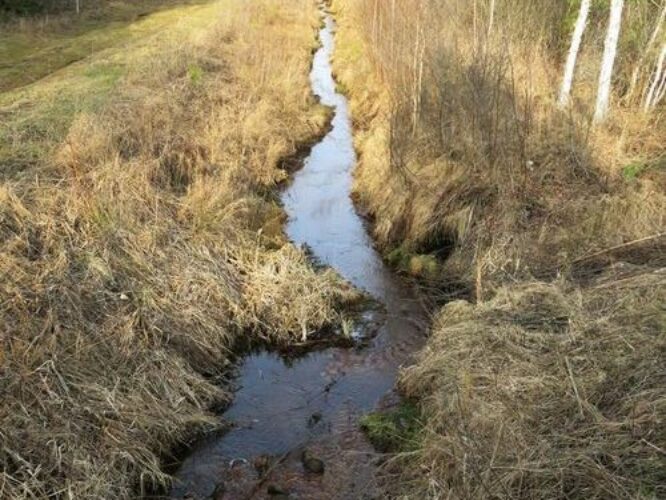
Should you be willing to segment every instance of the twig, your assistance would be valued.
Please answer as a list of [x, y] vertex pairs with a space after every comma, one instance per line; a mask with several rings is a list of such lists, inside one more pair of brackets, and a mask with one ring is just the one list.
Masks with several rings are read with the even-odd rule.
[[572, 369], [567, 356], [565, 356], [565, 362], [567, 366], [568, 372], [579, 407], [581, 415], [584, 419], [585, 416], [581, 399], [580, 398], [573, 374]]
[[625, 243], [601, 250], [592, 254], [571, 261], [571, 263], [576, 263], [584, 261], [613, 251], [631, 246], [648, 241], [653, 240], [664, 237], [666, 237], [666, 233], [660, 233], [658, 234], [642, 238]]

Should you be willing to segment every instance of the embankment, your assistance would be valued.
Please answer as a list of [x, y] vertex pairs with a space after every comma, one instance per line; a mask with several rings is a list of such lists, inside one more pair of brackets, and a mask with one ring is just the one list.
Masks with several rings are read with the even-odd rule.
[[0, 94], [0, 325], [0, 496], [4, 498], [129, 498], [169, 482], [161, 467], [174, 447], [197, 431], [217, 425], [208, 408], [229, 399], [221, 378], [239, 341], [258, 340], [284, 344], [341, 319], [335, 307], [353, 295], [332, 271], [314, 271], [303, 253], [288, 243], [283, 232], [284, 215], [274, 189], [288, 174], [279, 168], [280, 160], [322, 132], [327, 114], [311, 97], [308, 76], [318, 21], [316, 5], [308, 0], [290, 2], [221, 0], [159, 11], [157, 22], [145, 15], [119, 32], [157, 25], [143, 36], [124, 38], [29, 85]]
[[488, 3], [336, 0], [333, 4], [339, 24], [335, 69], [342, 88], [350, 99], [360, 157], [354, 188], [359, 205], [371, 219], [375, 238], [390, 263], [450, 298], [451, 283], [463, 284], [467, 300], [452, 301], [437, 312], [429, 343], [415, 365], [404, 370], [400, 382], [403, 393], [418, 403], [422, 424], [417, 445], [389, 462], [390, 495], [420, 498], [657, 498], [665, 495], [666, 403], [665, 336], [666, 262], [665, 120], [663, 107], [643, 114], [629, 83], [639, 41], [648, 40], [660, 7], [633, 4], [627, 8], [620, 46], [612, 115], [603, 125], [592, 126], [590, 120], [607, 11], [595, 5], [576, 83], [573, 107], [564, 113], [555, 106], [563, 52], [567, 46], [572, 10], [553, 8], [553, 2], [516, 2], [502, 6], [489, 18]]

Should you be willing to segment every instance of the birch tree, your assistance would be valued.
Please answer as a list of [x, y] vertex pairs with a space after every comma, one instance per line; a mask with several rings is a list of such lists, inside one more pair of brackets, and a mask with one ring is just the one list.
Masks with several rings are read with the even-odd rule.
[[655, 27], [645, 49], [640, 57], [638, 62], [632, 72], [629, 89], [627, 95], [627, 99], [631, 98], [636, 88], [636, 86], [640, 78], [647, 55], [652, 53], [652, 50], [656, 43], [664, 22], [666, 19], [666, 0], [664, 0], [663, 7], [655, 25]]
[[655, 107], [663, 96], [663, 88], [666, 84], [666, 69], [665, 65], [666, 61], [666, 42], [663, 46], [656, 64], [656, 68], [645, 100], [644, 107], [645, 111], [649, 111], [650, 109]]
[[[653, 103], [653, 107], [656, 107], [666, 95], [666, 67], [663, 71], [661, 85], [659, 86], [655, 95]], [[666, 52], [666, 45], [664, 49]]]
[[572, 85], [575, 72], [575, 67], [583, 36], [586, 27], [592, 0], [583, 0], [581, 4], [566, 62], [565, 69], [560, 91], [558, 102], [560, 107], [565, 107], [569, 103]]
[[617, 52], [617, 48], [620, 32], [624, 0], [611, 0], [611, 6], [609, 23], [605, 42], [600, 74], [594, 119], [595, 123], [601, 123], [608, 115], [611, 90], [611, 84], [613, 69]]

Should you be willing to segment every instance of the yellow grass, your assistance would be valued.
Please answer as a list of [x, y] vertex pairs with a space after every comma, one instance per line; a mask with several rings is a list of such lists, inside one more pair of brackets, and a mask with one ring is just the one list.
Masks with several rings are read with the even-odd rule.
[[[221, 0], [202, 5], [178, 7], [159, 13], [159, 28], [98, 52], [31, 85], [0, 94], [0, 176], [0, 322], [4, 325], [0, 342], [0, 498], [128, 498], [169, 482], [161, 467], [162, 459], [195, 431], [215, 424], [207, 409], [230, 395], [207, 376], [223, 372], [236, 345], [249, 341], [289, 342], [342, 319], [336, 307], [354, 295], [333, 273], [314, 271], [301, 251], [288, 244], [280, 226], [284, 217], [274, 194], [276, 186], [287, 174], [278, 168], [278, 161], [321, 132], [327, 114], [312, 99], [307, 78], [318, 18], [315, 6], [308, 0], [290, 2]], [[122, 28], [141, 31], [151, 17]]]
[[176, 17], [186, 16], [206, 9], [205, 0], [153, 0], [123, 1], [87, 0], [81, 14], [77, 15], [71, 10], [56, 14], [45, 14], [33, 17], [15, 17], [0, 23], [0, 92], [32, 83], [68, 65], [91, 56], [104, 49], [121, 46], [171, 27]]
[[403, 373], [401, 384], [406, 395], [419, 399], [426, 422], [418, 457], [403, 457], [407, 472], [404, 491], [413, 498], [661, 498], [664, 493], [664, 460], [666, 396], [664, 392], [665, 374], [660, 366], [666, 344], [663, 305], [666, 298], [666, 283], [662, 271], [655, 273], [639, 266], [629, 266], [604, 274], [583, 290], [563, 281], [552, 283], [532, 282], [501, 288], [493, 299], [475, 307], [461, 300], [447, 305], [437, 317], [431, 340], [417, 362]]
[[[605, 24], [597, 5], [579, 64], [572, 109], [560, 112], [555, 105], [561, 69], [562, 52], [567, 47], [566, 10], [547, 0], [497, 2], [497, 16], [490, 36], [486, 25], [489, 2], [397, 0], [393, 2], [337, 0], [332, 3], [339, 22], [335, 70], [352, 103], [360, 161], [353, 186], [360, 206], [372, 217], [374, 235], [390, 262], [442, 292], [462, 291], [469, 302], [456, 302], [441, 310], [429, 344], [415, 365], [404, 372], [402, 388], [420, 404], [424, 429], [421, 449], [398, 457], [399, 471], [388, 491], [411, 498], [653, 498], [664, 496], [664, 371], [657, 359], [663, 355], [666, 234], [666, 136], [664, 106], [647, 115], [621, 92], [634, 63], [636, 46], [651, 33], [654, 5], [632, 3], [626, 10], [611, 119], [600, 127], [589, 126]], [[640, 431], [632, 432], [636, 414], [640, 414]]]

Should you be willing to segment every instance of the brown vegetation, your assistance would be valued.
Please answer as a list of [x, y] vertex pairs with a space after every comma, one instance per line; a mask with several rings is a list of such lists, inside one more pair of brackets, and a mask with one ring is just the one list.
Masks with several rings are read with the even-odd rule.
[[666, 280], [663, 271], [666, 240], [665, 125], [663, 104], [651, 113], [642, 112], [640, 92], [629, 93], [631, 74], [662, 6], [649, 2], [627, 3], [616, 69], [611, 117], [600, 127], [591, 124], [607, 8], [596, 2], [577, 68], [571, 107], [563, 112], [555, 104], [576, 3], [544, 1], [497, 2], [492, 25], [487, 1], [339, 0], [333, 3], [340, 24], [335, 69], [351, 100], [361, 158], [354, 187], [360, 205], [373, 220], [374, 234], [391, 262], [444, 291], [452, 281], [465, 283], [475, 304], [455, 302], [439, 313], [430, 344], [416, 365], [403, 373], [402, 388], [420, 402], [424, 424], [422, 448], [401, 457], [403, 494], [413, 498], [606, 498], [663, 497], [666, 401], [663, 366], [665, 319], [663, 305]]
[[0, 425], [0, 498], [126, 498], [168, 482], [160, 461], [197, 429], [215, 424], [206, 409], [229, 396], [210, 376], [223, 372], [237, 343], [262, 340], [283, 344], [341, 319], [335, 307], [354, 295], [331, 271], [314, 271], [301, 251], [288, 244], [282, 232], [283, 215], [274, 195], [275, 186], [287, 176], [278, 166], [280, 159], [295, 152], [300, 142], [311, 140], [323, 127], [327, 115], [311, 98], [307, 78], [317, 19], [315, 6], [308, 0], [292, 2], [219, 0], [199, 7], [171, 10], [169, 27], [114, 49], [104, 50], [31, 86], [0, 95], [0, 159], [2, 166], [0, 193]]

